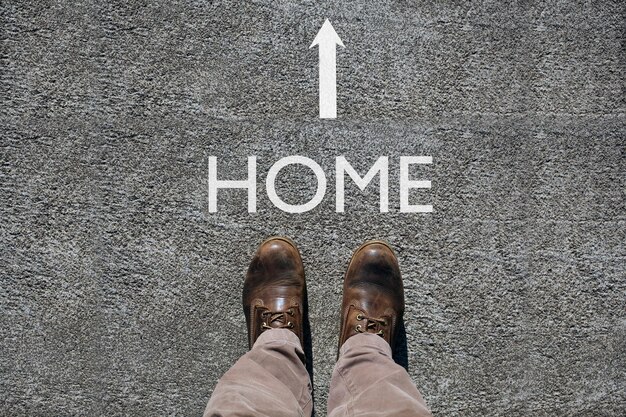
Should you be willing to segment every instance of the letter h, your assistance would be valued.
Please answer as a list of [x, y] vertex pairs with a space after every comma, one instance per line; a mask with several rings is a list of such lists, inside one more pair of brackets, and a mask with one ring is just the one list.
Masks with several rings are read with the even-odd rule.
[[219, 188], [247, 188], [248, 192], [248, 212], [252, 213], [256, 212], [256, 156], [248, 156], [248, 180], [217, 180], [217, 158], [214, 156], [209, 156], [209, 179], [208, 183], [209, 205], [209, 212], [212, 213], [217, 212], [217, 192]]

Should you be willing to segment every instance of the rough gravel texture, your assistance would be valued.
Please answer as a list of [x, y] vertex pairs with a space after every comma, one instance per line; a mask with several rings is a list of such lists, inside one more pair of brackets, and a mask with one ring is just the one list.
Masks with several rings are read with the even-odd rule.
[[[200, 415], [218, 379], [247, 348], [240, 296], [245, 269], [258, 243], [269, 235], [286, 234], [297, 241], [305, 261], [313, 338], [315, 398], [318, 416], [325, 416], [327, 392], [335, 356], [342, 277], [351, 252], [367, 238], [385, 238], [396, 248], [406, 282], [409, 371], [436, 416], [626, 416], [626, 207], [625, 4], [618, 1], [421, 2], [153, 1], [7, 1], [0, 6], [1, 27], [0, 188], [0, 415]], [[330, 185], [322, 205], [305, 214], [287, 214], [273, 207], [264, 190], [267, 170], [280, 156], [306, 155], [324, 167]], [[345, 214], [334, 212], [334, 157], [344, 155], [362, 173], [381, 155], [390, 156], [390, 214], [378, 213], [376, 182], [364, 192], [349, 185]], [[317, 118], [317, 50], [308, 47], [327, 16], [347, 46], [337, 51], [338, 120]], [[244, 179], [247, 155], [258, 157], [258, 213], [247, 214], [245, 191], [220, 191], [219, 213], [208, 214], [208, 156], [218, 156], [221, 178]], [[398, 164], [400, 155], [432, 155], [435, 164], [415, 170], [416, 177], [432, 180], [432, 189], [411, 193], [412, 202], [435, 205], [433, 214], [398, 214]], [[311, 171], [292, 167], [282, 171], [276, 188], [286, 202], [302, 202], [314, 195]]]

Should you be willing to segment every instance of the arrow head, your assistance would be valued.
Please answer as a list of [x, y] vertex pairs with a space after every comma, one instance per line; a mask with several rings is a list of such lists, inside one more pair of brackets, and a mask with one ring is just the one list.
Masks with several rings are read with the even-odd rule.
[[330, 44], [336, 44], [345, 47], [339, 36], [337, 34], [332, 25], [327, 18], [312, 43], [310, 47], [311, 48], [316, 45], [324, 46]]

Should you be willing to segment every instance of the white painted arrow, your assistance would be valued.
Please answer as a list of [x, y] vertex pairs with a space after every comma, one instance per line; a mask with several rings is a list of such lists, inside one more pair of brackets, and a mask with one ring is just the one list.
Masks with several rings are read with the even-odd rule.
[[319, 117], [335, 119], [337, 117], [336, 90], [336, 45], [345, 46], [335, 31], [329, 20], [327, 18], [309, 48], [319, 44]]

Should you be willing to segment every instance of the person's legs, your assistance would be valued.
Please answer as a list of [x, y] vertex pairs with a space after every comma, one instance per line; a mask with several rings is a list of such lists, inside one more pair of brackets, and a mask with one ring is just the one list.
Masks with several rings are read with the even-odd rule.
[[374, 334], [366, 333], [349, 338], [341, 347], [338, 361], [333, 372], [328, 400], [328, 417], [354, 416], [365, 417], [400, 416], [423, 417], [431, 415], [421, 395], [404, 368], [393, 361], [390, 345], [382, 338]]
[[332, 378], [328, 401], [328, 417], [360, 416], [365, 417], [400, 416], [422, 417], [431, 415], [421, 395], [404, 369], [392, 360], [392, 349], [397, 335], [398, 325], [402, 320], [404, 309], [404, 294], [402, 280], [396, 256], [385, 242], [372, 241], [366, 243], [356, 250], [350, 262], [344, 279], [343, 298], [341, 312], [342, 318], [339, 342], [339, 357]]
[[248, 329], [250, 351], [241, 358], [219, 381], [204, 413], [205, 417], [221, 417], [256, 416], [278, 417], [310, 416], [312, 411], [310, 378], [306, 370], [303, 349], [304, 304], [306, 300], [306, 289], [303, 266], [298, 250], [293, 242], [286, 238], [271, 238], [261, 244], [249, 266], [244, 284], [242, 301]]
[[298, 338], [294, 333], [286, 329], [274, 329], [261, 334], [250, 351], [240, 358], [236, 363], [219, 381], [208, 404], [204, 414], [205, 417], [257, 416], [278, 417], [310, 416], [312, 409], [310, 379], [304, 364], [304, 354]]

